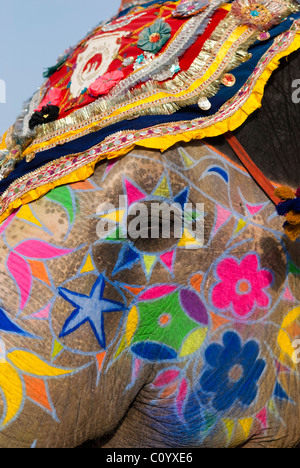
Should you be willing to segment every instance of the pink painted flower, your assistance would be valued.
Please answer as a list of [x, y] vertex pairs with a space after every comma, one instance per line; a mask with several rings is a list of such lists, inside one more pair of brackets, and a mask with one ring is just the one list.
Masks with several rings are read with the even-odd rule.
[[35, 111], [40, 112], [43, 107], [50, 105], [59, 107], [62, 100], [62, 94], [63, 94], [61, 90], [57, 88], [51, 88], [47, 93]]
[[221, 281], [213, 288], [212, 295], [212, 301], [214, 306], [219, 309], [224, 310], [231, 308], [239, 316], [243, 317], [253, 312], [255, 307], [263, 309], [268, 307], [270, 303], [270, 299], [265, 290], [273, 283], [273, 274], [267, 270], [259, 269], [259, 261], [256, 254], [247, 254], [240, 262], [236, 259], [232, 257], [222, 260], [217, 267], [216, 272], [218, 277]]
[[105, 94], [107, 94], [109, 90], [113, 87], [124, 77], [124, 73], [121, 71], [117, 70], [115, 71], [106, 73], [102, 76], [101, 76], [91, 85], [90, 86], [88, 90], [91, 95], [95, 97]]

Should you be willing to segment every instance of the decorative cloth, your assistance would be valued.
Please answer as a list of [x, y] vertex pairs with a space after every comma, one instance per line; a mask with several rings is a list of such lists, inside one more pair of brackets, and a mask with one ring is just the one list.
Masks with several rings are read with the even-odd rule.
[[105, 158], [113, 158], [127, 153], [137, 144], [144, 147], [165, 150], [177, 142], [220, 135], [239, 127], [253, 111], [260, 107], [266, 82], [279, 64], [279, 60], [300, 47], [300, 9], [298, 4], [282, 0], [238, 0], [225, 4], [218, 0], [198, 0], [164, 1], [123, 1], [119, 15], [98, 26], [73, 48], [60, 57], [57, 64], [45, 72], [46, 81], [14, 125], [0, 140], [0, 222], [22, 204], [37, 198], [57, 185], [83, 179], [91, 174], [96, 163]]

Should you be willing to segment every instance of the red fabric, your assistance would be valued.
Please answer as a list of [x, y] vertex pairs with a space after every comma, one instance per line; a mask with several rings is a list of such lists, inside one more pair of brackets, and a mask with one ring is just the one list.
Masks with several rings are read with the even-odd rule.
[[[125, 79], [133, 70], [133, 65], [122, 67], [122, 62], [119, 57], [136, 57], [144, 53], [136, 44], [142, 30], [148, 27], [152, 24], [160, 17], [165, 19], [172, 29], [172, 37], [176, 34], [188, 18], [183, 19], [173, 17], [172, 12], [177, 6], [172, 2], [167, 2], [162, 6], [155, 6], [147, 11], [145, 15], [139, 16], [141, 12], [139, 11], [135, 13], [137, 17], [129, 24], [116, 30], [117, 32], [126, 31], [128, 34], [120, 39], [120, 47], [117, 58], [111, 61], [106, 73], [113, 72], [119, 70], [123, 72]], [[97, 97], [90, 94], [87, 90], [79, 96], [74, 98], [70, 92], [70, 83], [72, 75], [75, 70], [78, 57], [88, 47], [88, 43], [91, 38], [99, 37], [104, 34], [111, 34], [100, 31], [102, 29], [96, 29], [92, 34], [78, 45], [63, 67], [53, 74], [49, 79], [47, 83], [47, 89], [54, 88], [58, 88], [61, 93], [61, 100], [59, 104], [60, 110], [59, 118], [65, 117], [74, 111], [87, 105], [93, 102]], [[216, 12], [213, 19], [210, 23], [205, 32], [190, 48], [180, 60], [180, 65], [182, 70], [186, 70], [191, 64], [199, 53], [205, 41], [228, 12], [221, 9]], [[90, 67], [100, 67], [102, 59], [101, 50], [86, 63], [85, 68]], [[163, 53], [172, 38], [163, 47], [158, 54]], [[100, 74], [95, 80], [99, 78]]]
[[190, 48], [181, 58], [179, 62], [182, 70], [186, 70], [190, 67], [192, 63], [199, 54], [206, 40], [208, 39], [220, 22], [220, 21], [224, 19], [228, 13], [228, 11], [224, 9], [220, 9], [215, 12], [212, 19], [202, 35], [198, 39]]

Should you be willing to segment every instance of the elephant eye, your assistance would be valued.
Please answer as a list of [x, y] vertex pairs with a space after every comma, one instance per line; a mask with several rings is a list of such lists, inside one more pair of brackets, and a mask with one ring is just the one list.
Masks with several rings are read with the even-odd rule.
[[173, 209], [172, 205], [165, 203], [159, 203], [156, 201], [135, 205], [133, 212], [131, 210], [128, 216], [127, 225], [128, 238], [134, 243], [135, 247], [142, 251], [157, 252], [165, 250], [175, 245], [182, 234], [183, 219], [181, 211], [177, 211]]

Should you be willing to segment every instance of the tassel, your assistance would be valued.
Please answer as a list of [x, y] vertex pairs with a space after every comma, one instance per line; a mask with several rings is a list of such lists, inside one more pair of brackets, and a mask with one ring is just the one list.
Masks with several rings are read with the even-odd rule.
[[281, 187], [275, 190], [275, 195], [283, 201], [276, 206], [277, 213], [281, 216], [286, 216], [286, 221], [283, 226], [285, 233], [292, 241], [296, 241], [299, 236], [300, 238], [300, 188], [295, 192], [291, 189], [287, 187]]
[[295, 198], [295, 192], [291, 189], [288, 187], [280, 187], [276, 189], [274, 195], [283, 200], [291, 199]]
[[49, 78], [64, 65], [67, 60], [70, 56], [74, 50], [72, 47], [67, 50], [66, 51], [65, 55], [61, 55], [58, 59], [56, 64], [54, 66], [50, 67], [43, 72], [43, 77], [47, 79], [48, 78]]

